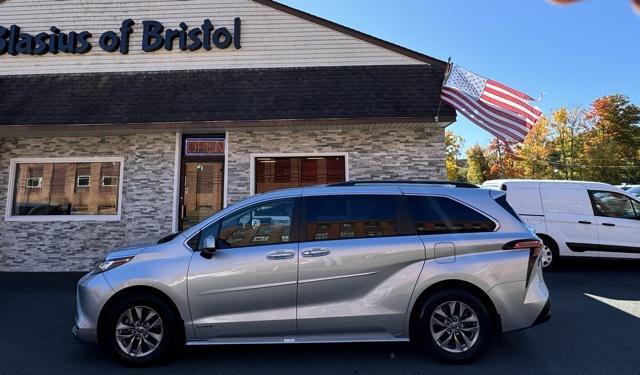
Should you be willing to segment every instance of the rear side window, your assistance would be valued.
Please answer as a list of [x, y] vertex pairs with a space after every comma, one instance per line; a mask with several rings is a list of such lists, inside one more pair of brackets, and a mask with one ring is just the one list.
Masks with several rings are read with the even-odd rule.
[[522, 222], [522, 221], [518, 215], [514, 210], [510, 204], [508, 203], [506, 195], [503, 195], [495, 199], [496, 202], [509, 213], [515, 218], [519, 221]]
[[308, 197], [304, 199], [304, 213], [305, 225], [304, 232], [308, 241], [334, 240], [360, 238], [394, 236], [399, 235], [398, 224], [398, 205], [399, 197], [393, 196], [359, 195], [345, 196], [326, 196]]
[[416, 233], [421, 234], [471, 233], [484, 232], [490, 232], [496, 229], [496, 224], [490, 219], [484, 215], [468, 207], [449, 198], [441, 197], [432, 197], [412, 196], [408, 198], [408, 205], [415, 227]]

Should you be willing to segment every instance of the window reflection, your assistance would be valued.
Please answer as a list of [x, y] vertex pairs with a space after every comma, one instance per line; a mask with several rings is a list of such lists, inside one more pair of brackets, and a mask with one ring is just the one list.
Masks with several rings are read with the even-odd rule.
[[117, 215], [118, 200], [120, 177], [120, 162], [94, 162], [92, 163], [20, 163], [16, 165], [12, 211], [12, 216], [69, 215]]
[[245, 209], [224, 219], [223, 219], [219, 238], [223, 243], [230, 247], [241, 247], [283, 243], [287, 243], [291, 241], [290, 232], [294, 205], [293, 200], [287, 199], [288, 200], [276, 201], [262, 204]]
[[307, 225], [306, 232], [307, 240], [331, 240], [372, 237], [393, 236], [400, 235], [397, 226], [396, 202], [394, 197], [390, 196], [353, 196], [310, 197], [305, 199], [305, 217]]
[[408, 197], [409, 209], [415, 224], [416, 232], [420, 234], [472, 233], [477, 232], [491, 232], [496, 228], [496, 224], [490, 219], [478, 212], [448, 198], [438, 197]]
[[280, 158], [257, 158], [255, 171], [256, 193], [262, 193], [280, 189], [345, 182], [345, 157], [282, 157]]
[[590, 192], [591, 193], [596, 210], [596, 214], [607, 217], [629, 219], [636, 219], [638, 216], [631, 199], [623, 194], [612, 192], [600, 191]]

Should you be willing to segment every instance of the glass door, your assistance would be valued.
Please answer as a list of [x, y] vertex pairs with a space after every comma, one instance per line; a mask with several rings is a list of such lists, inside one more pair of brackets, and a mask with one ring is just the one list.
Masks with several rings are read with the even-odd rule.
[[224, 180], [223, 176], [224, 168], [224, 164], [221, 160], [212, 162], [185, 162], [183, 168], [183, 190], [181, 220], [181, 230], [187, 229], [195, 225], [204, 219], [223, 209], [223, 186]]

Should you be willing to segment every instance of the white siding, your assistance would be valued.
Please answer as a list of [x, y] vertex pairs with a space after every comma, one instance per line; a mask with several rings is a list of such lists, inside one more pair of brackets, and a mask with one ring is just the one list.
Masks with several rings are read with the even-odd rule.
[[[65, 54], [36, 56], [21, 55], [11, 56], [7, 54], [0, 56], [0, 75], [61, 73], [141, 71], [204, 69], [293, 67], [363, 65], [424, 64], [419, 61], [294, 16], [248, 0], [194, 0], [178, 1], [156, 0], [120, 1], [106, 0], [9, 0], [0, 5], [0, 25], [8, 28], [12, 23], [21, 26], [23, 32], [34, 34], [48, 32], [51, 26], [56, 26], [63, 32], [87, 30], [93, 34], [91, 41], [93, 48], [89, 53], [82, 55]], [[178, 28], [178, 24], [184, 20], [191, 28], [200, 27], [203, 20], [208, 18], [217, 26], [224, 26], [232, 30], [234, 17], [242, 17], [242, 49], [211, 50], [181, 51], [174, 46], [174, 51], [160, 50], [146, 54], [141, 50], [142, 20], [156, 20], [164, 24], [166, 28]], [[131, 48], [128, 55], [103, 52], [98, 45], [98, 38], [103, 32], [112, 30], [118, 32], [122, 21], [129, 17], [136, 22], [131, 39]]]

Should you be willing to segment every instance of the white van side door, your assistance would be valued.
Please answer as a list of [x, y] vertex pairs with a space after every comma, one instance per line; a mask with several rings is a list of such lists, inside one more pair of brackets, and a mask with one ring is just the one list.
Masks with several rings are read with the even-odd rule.
[[588, 193], [585, 187], [577, 185], [542, 183], [540, 191], [548, 233], [559, 245], [559, 252], [561, 256], [577, 256], [598, 257], [600, 254], [598, 250], [600, 243], [598, 236], [597, 223]]
[[590, 190], [589, 193], [595, 210], [599, 233], [600, 245], [600, 253], [602, 257], [625, 258], [640, 258], [640, 202], [619, 192]]

